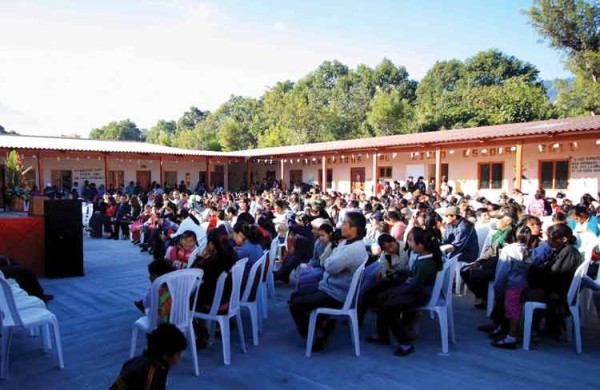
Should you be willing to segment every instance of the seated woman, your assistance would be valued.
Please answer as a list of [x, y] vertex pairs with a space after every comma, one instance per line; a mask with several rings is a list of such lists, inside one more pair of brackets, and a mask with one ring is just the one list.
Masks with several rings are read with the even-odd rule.
[[166, 258], [176, 270], [188, 268], [189, 261], [194, 261], [200, 249], [197, 242], [195, 233], [191, 231], [187, 230], [179, 237], [177, 244], [169, 247], [166, 251]]
[[236, 245], [235, 248], [239, 258], [248, 258], [247, 269], [248, 269], [263, 256], [263, 248], [260, 246], [263, 238], [257, 227], [243, 221], [239, 221], [233, 228], [233, 238]]
[[280, 269], [274, 273], [275, 280], [280, 280], [287, 283], [291, 272], [302, 263], [306, 263], [311, 259], [313, 247], [315, 242], [315, 238], [311, 230], [309, 217], [305, 214], [302, 213], [297, 216], [294, 221], [290, 221], [289, 226], [289, 231], [292, 235], [293, 249], [287, 252]]
[[390, 345], [389, 332], [391, 331], [396, 339], [397, 345], [394, 355], [399, 356], [406, 356], [416, 351], [412, 343], [415, 336], [414, 330], [418, 318], [417, 309], [425, 305], [428, 301], [436, 278], [437, 272], [443, 268], [442, 257], [438, 239], [429, 231], [419, 228], [413, 228], [408, 235], [407, 242], [412, 253], [417, 253], [410, 265], [410, 276], [406, 279], [399, 277], [395, 286], [388, 289], [379, 296], [379, 308], [377, 314], [377, 337], [367, 337], [366, 341], [370, 342]]
[[572, 281], [575, 271], [582, 261], [581, 255], [575, 246], [576, 240], [571, 229], [566, 224], [554, 224], [548, 230], [548, 243], [554, 250], [548, 258], [539, 263], [535, 263], [530, 267], [527, 275], [529, 286], [523, 293], [523, 301], [532, 301], [547, 303], [546, 318], [546, 332], [562, 337], [564, 323], [563, 319], [567, 317], [569, 312], [566, 300], [568, 290]]
[[325, 262], [333, 252], [334, 247], [332, 239], [333, 233], [334, 233], [333, 228], [330, 224], [326, 223], [320, 226], [318, 230], [318, 235], [319, 239], [315, 243], [313, 255], [312, 259], [300, 269], [296, 286], [296, 290], [311, 289], [315, 289], [322, 278], [324, 271], [324, 266]]
[[[193, 260], [192, 268], [199, 268], [204, 271], [203, 280], [199, 290], [198, 299], [196, 306], [196, 311], [203, 312], [209, 312], [215, 295], [218, 279], [223, 272], [230, 272], [232, 267], [238, 259], [238, 255], [229, 244], [229, 238], [222, 228], [217, 228], [210, 231], [207, 236], [207, 244], [205, 248], [199, 256]], [[197, 337], [197, 342], [199, 347], [205, 346], [208, 336], [204, 322], [196, 319], [194, 323]], [[231, 278], [228, 278], [226, 283], [221, 302], [220, 310], [226, 311], [231, 293]]]

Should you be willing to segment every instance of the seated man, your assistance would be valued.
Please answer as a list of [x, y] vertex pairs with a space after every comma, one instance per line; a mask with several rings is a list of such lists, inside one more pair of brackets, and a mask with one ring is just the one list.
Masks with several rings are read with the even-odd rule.
[[[360, 212], [348, 212], [342, 226], [342, 234], [346, 240], [344, 244], [337, 247], [325, 262], [324, 267], [325, 271], [322, 280], [319, 284], [317, 289], [297, 291], [291, 294], [289, 308], [301, 337], [306, 338], [308, 332], [309, 316], [314, 309], [323, 307], [334, 308], [341, 308], [346, 298], [355, 270], [367, 260], [368, 256], [363, 240], [366, 230], [366, 219]], [[318, 316], [317, 331], [313, 350], [318, 351], [323, 349], [327, 340], [334, 328], [335, 322], [323, 320], [325, 316]]]
[[452, 246], [448, 249], [449, 257], [456, 258], [458, 262], [470, 263], [476, 260], [479, 253], [479, 248], [478, 239], [473, 224], [468, 221], [461, 216], [459, 208], [455, 206], [451, 206], [444, 209], [435, 210], [444, 218], [444, 223], [446, 227], [442, 240], [442, 244], [450, 245]]
[[14, 279], [20, 287], [30, 295], [37, 297], [47, 303], [54, 298], [52, 295], [45, 294], [43, 289], [36, 276], [31, 269], [20, 265], [10, 260], [4, 255], [0, 254], [0, 270], [6, 279]]

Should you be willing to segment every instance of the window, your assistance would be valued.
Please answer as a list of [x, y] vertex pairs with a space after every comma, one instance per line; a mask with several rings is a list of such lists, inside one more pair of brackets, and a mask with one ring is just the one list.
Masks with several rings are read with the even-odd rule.
[[51, 170], [51, 185], [56, 186], [59, 190], [66, 189], [71, 189], [72, 185], [72, 171], [68, 170]]
[[540, 174], [540, 188], [547, 189], [568, 189], [569, 171], [569, 160], [559, 160], [557, 161], [541, 161], [539, 170]]
[[388, 167], [379, 167], [379, 178], [384, 179], [391, 179], [392, 177], [392, 167]]
[[479, 166], [479, 189], [501, 189], [503, 184], [503, 163], [480, 163]]
[[164, 174], [164, 178], [165, 184], [169, 185], [170, 186], [176, 186], [178, 185], [177, 176], [177, 172], [175, 171], [165, 171]]
[[112, 170], [114, 171], [109, 171], [108, 180], [108, 189], [119, 189], [123, 187], [124, 185], [124, 171], [120, 171]]

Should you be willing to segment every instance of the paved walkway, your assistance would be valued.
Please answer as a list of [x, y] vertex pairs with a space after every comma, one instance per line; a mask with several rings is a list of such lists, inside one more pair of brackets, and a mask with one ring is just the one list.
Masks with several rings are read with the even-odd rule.
[[[439, 329], [436, 322], [424, 317], [420, 337], [416, 344], [417, 353], [405, 358], [393, 357], [391, 349], [361, 342], [362, 357], [354, 357], [347, 326], [339, 326], [328, 348], [309, 359], [304, 357], [304, 347], [296, 334], [286, 303], [290, 290], [278, 285], [275, 300], [270, 301], [269, 313], [260, 347], [248, 346], [248, 354], [242, 354], [233, 334], [231, 366], [223, 366], [219, 342], [199, 354], [201, 377], [194, 377], [190, 354], [186, 354], [173, 373], [170, 384], [171, 389], [190, 389], [206, 386], [210, 388], [322, 388], [349, 389], [370, 387], [396, 389], [411, 388], [493, 389], [522, 387], [552, 389], [594, 389], [600, 386], [598, 363], [600, 359], [600, 321], [592, 317], [583, 329], [583, 355], [576, 355], [572, 345], [546, 340], [530, 351], [506, 351], [492, 349], [486, 336], [474, 328], [485, 321], [483, 312], [472, 309], [472, 297], [455, 297], [455, 313], [458, 343], [450, 346], [450, 354], [440, 355]], [[124, 241], [94, 240], [85, 238], [85, 277], [42, 281], [47, 291], [56, 297], [49, 307], [59, 318], [65, 356], [65, 370], [58, 370], [55, 355], [43, 353], [39, 338], [30, 338], [26, 333], [17, 333], [13, 339], [9, 380], [0, 383], [1, 389], [107, 389], [115, 379], [123, 362], [127, 359], [132, 325], [139, 315], [132, 302], [142, 297], [148, 285], [146, 267], [151, 257]], [[373, 322], [367, 318], [366, 330], [371, 330]], [[249, 325], [246, 321], [246, 336], [250, 338]]]

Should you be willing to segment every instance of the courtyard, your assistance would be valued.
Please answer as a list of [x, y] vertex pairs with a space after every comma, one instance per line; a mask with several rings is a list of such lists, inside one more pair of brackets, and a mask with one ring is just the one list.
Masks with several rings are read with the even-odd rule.
[[[257, 347], [249, 345], [250, 327], [248, 316], [244, 315], [248, 354], [240, 352], [236, 334], [232, 334], [232, 357], [230, 366], [223, 365], [220, 342], [199, 353], [200, 377], [194, 377], [191, 357], [188, 352], [172, 372], [169, 387], [173, 389], [212, 388], [301, 388], [305, 389], [398, 388], [513, 388], [522, 387], [552, 389], [567, 388], [590, 389], [597, 388], [597, 363], [600, 356], [600, 323], [595, 315], [588, 317], [583, 329], [583, 355], [576, 355], [573, 345], [549, 340], [532, 346], [532, 350], [503, 351], [491, 348], [486, 335], [477, 331], [476, 326], [485, 322], [484, 312], [473, 309], [472, 296], [454, 297], [457, 344], [450, 346], [449, 355], [441, 355], [438, 323], [423, 316], [420, 336], [416, 343], [417, 353], [405, 358], [394, 357], [391, 349], [361, 342], [361, 357], [354, 356], [347, 326], [343, 324], [338, 327], [326, 350], [309, 358], [304, 357], [304, 346], [296, 332], [286, 304], [290, 291], [287, 286], [277, 285], [275, 299], [269, 300], [269, 317], [264, 324], [264, 332]], [[46, 291], [56, 297], [48, 306], [59, 318], [65, 358], [65, 370], [59, 370], [54, 352], [43, 353], [40, 338], [32, 338], [22, 331], [15, 334], [11, 348], [9, 378], [0, 385], [6, 389], [106, 389], [112, 384], [128, 354], [132, 324], [140, 316], [132, 302], [143, 296], [147, 287], [146, 266], [151, 258], [126, 241], [94, 240], [86, 237], [84, 243], [86, 276], [79, 278], [41, 280]], [[374, 325], [374, 317], [368, 316], [361, 331], [363, 337]]]

